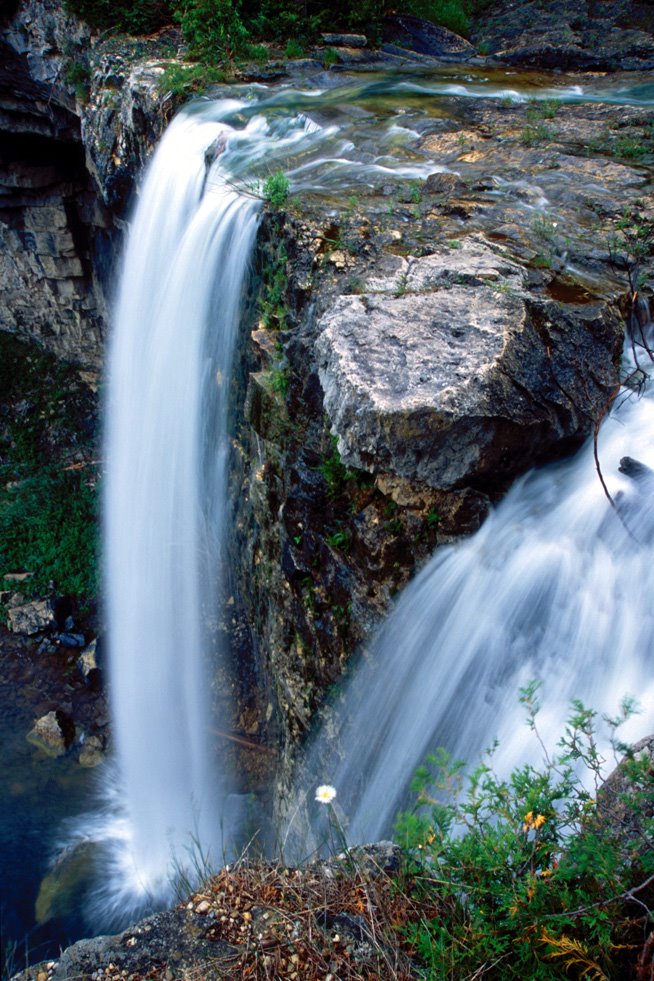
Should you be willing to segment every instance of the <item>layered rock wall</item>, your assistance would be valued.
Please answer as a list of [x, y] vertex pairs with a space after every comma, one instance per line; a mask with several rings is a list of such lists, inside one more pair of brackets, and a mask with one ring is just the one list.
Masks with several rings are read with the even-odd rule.
[[39, 343], [61, 357], [93, 367], [100, 365], [107, 324], [108, 303], [115, 276], [115, 259], [135, 179], [160, 132], [165, 118], [157, 85], [157, 70], [140, 65], [133, 78], [128, 61], [97, 45], [88, 28], [51, 0], [28, 0], [0, 33], [0, 328]]

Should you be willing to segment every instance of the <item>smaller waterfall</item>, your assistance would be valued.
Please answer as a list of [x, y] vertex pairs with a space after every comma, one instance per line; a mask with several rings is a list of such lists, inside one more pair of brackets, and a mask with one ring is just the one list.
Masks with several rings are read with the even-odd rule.
[[[356, 667], [325, 733], [319, 733], [301, 777], [302, 790], [325, 781], [336, 787], [350, 843], [376, 840], [389, 833], [406, 796], [408, 782], [427, 754], [441, 744], [457, 758], [473, 762], [498, 739], [494, 763], [503, 774], [524, 761], [540, 762], [542, 750], [526, 726], [518, 690], [533, 679], [541, 680], [539, 731], [551, 751], [557, 746], [573, 697], [610, 716], [617, 716], [623, 696], [634, 696], [644, 710], [622, 734], [635, 740], [652, 731], [654, 708], [651, 656], [654, 629], [654, 472], [633, 467], [634, 479], [619, 474], [620, 458], [629, 455], [654, 468], [654, 398], [651, 389], [641, 398], [624, 388], [620, 406], [602, 426], [599, 443], [602, 468], [624, 522], [611, 510], [596, 473], [592, 446], [586, 446], [575, 458], [523, 476], [471, 540], [440, 550], [406, 589], [365, 657]], [[333, 748], [333, 732], [338, 732], [338, 748]]]

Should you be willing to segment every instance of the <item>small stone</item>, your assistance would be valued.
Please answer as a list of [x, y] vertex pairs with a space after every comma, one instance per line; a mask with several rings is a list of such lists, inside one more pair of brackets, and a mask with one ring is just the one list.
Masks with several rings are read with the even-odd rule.
[[61, 645], [66, 647], [81, 648], [85, 646], [86, 641], [83, 634], [65, 632], [60, 634], [59, 639]]
[[77, 665], [84, 676], [87, 677], [90, 671], [97, 669], [96, 650], [96, 641], [94, 640], [83, 652], [77, 660]]
[[64, 755], [72, 743], [75, 735], [75, 727], [72, 719], [63, 712], [59, 710], [50, 712], [36, 721], [33, 728], [27, 735], [28, 742], [40, 748], [50, 756], [57, 757]]
[[328, 261], [333, 264], [336, 268], [340, 269], [346, 267], [346, 257], [344, 253], [339, 250], [335, 250], [329, 254]]
[[48, 599], [41, 599], [14, 607], [8, 612], [8, 627], [12, 632], [32, 635], [57, 625], [52, 601]]
[[80, 765], [89, 768], [95, 767], [103, 761], [105, 757], [102, 741], [98, 736], [89, 736], [84, 742], [80, 751], [79, 760]]
[[211, 907], [209, 901], [205, 899], [200, 902], [195, 909], [196, 912], [200, 914], [204, 914], [208, 913]]

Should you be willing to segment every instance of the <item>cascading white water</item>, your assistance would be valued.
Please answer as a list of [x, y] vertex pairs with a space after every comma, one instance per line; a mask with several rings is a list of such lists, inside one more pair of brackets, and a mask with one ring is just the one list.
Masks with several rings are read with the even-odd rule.
[[533, 679], [541, 681], [539, 731], [546, 745], [554, 751], [574, 699], [616, 717], [624, 695], [635, 696], [643, 711], [623, 733], [629, 739], [651, 733], [654, 722], [654, 685], [651, 668], [654, 631], [654, 472], [632, 479], [617, 472], [621, 457], [631, 456], [654, 468], [654, 396], [650, 390], [641, 398], [625, 389], [623, 404], [604, 422], [599, 441], [602, 468], [623, 521], [611, 508], [596, 473], [592, 444], [571, 460], [533, 472], [521, 479], [472, 539], [439, 551], [404, 592], [373, 644], [370, 656], [357, 667], [330, 728], [349, 749], [344, 760], [330, 750], [326, 733], [317, 740], [307, 766], [315, 781], [336, 786], [350, 843], [377, 840], [390, 831], [412, 775], [429, 752], [442, 745], [457, 758], [473, 762], [497, 739], [494, 763], [501, 773], [527, 760], [539, 763], [542, 749], [527, 728], [518, 690]]
[[[229, 379], [243, 285], [257, 227], [260, 202], [246, 186], [283, 167], [297, 189], [334, 197], [391, 176], [414, 179], [447, 168], [414, 152], [415, 133], [390, 113], [368, 130], [351, 104], [384, 96], [386, 81], [323, 93], [234, 89], [235, 99], [198, 103], [174, 121], [150, 165], [128, 242], [110, 351], [105, 536], [107, 601], [116, 768], [106, 787], [107, 807], [72, 837], [100, 845], [95, 927], [103, 929], [171, 898], [172, 881], [180, 868], [192, 876], [199, 855], [222, 859], [235, 832], [222, 821], [230, 777], [214, 768], [208, 746], [207, 658], [220, 595], [220, 549], [224, 528]], [[343, 768], [320, 775], [338, 784], [340, 799], [356, 798], [362, 773], [366, 789], [353, 819], [354, 838], [373, 837], [388, 826], [397, 791], [431, 742], [461, 730], [456, 715], [473, 713], [489, 741], [494, 727], [482, 716], [505, 713], [487, 692], [503, 685], [513, 706], [517, 657], [529, 647], [522, 675], [544, 674], [548, 657], [550, 678], [583, 635], [574, 624], [593, 617], [602, 590], [610, 604], [610, 582], [639, 552], [624, 545], [624, 533], [608, 512], [595, 478], [565, 477], [555, 471], [525, 479], [472, 543], [438, 557], [407, 592], [381, 638], [374, 671], [363, 669], [348, 695], [360, 750]], [[594, 575], [595, 561], [581, 545], [591, 536], [598, 564], [606, 551], [612, 572], [566, 615], [572, 622], [553, 636], [550, 632], [562, 594]], [[340, 123], [321, 126], [296, 110], [310, 106]], [[461, 622], [474, 620], [476, 608], [479, 622], [464, 636]], [[402, 84], [391, 84], [395, 100], [403, 98]], [[401, 665], [390, 663], [393, 647], [401, 652]], [[588, 688], [570, 683], [570, 690], [584, 697]], [[604, 668], [598, 686], [604, 691], [610, 679]], [[468, 751], [475, 740], [463, 736], [460, 749]], [[633, 575], [639, 583], [647, 578], [639, 565]], [[530, 536], [533, 544], [526, 550], [516, 542]], [[498, 563], [506, 584], [498, 588]], [[625, 677], [616, 695], [631, 687]]]
[[205, 162], [206, 149], [220, 137], [228, 154], [230, 128], [195, 113], [177, 118], [167, 132], [147, 174], [126, 250], [109, 359], [109, 398], [106, 431], [105, 555], [112, 707], [122, 819], [113, 827], [120, 844], [113, 854], [117, 908], [123, 905], [126, 895], [158, 901], [169, 896], [174, 869], [186, 866], [194, 846], [219, 858], [229, 847], [221, 817], [228, 782], [211, 765], [207, 684], [208, 627], [215, 613], [220, 587], [217, 566], [223, 528], [227, 443], [227, 396], [242, 290], [258, 221], [259, 201], [236, 193], [223, 180], [220, 156], [212, 167]]
[[[213, 675], [208, 662], [219, 614], [228, 450], [227, 422], [232, 361], [244, 283], [256, 233], [261, 200], [252, 190], [283, 164], [297, 188], [318, 187], [316, 171], [327, 188], [342, 187], [344, 172], [351, 168], [367, 179], [374, 174], [423, 175], [429, 163], [380, 158], [353, 165], [347, 156], [352, 147], [335, 126], [322, 127], [288, 107], [288, 95], [251, 89], [238, 98], [196, 103], [172, 122], [148, 169], [126, 246], [109, 354], [104, 528], [106, 599], [115, 759], [103, 786], [103, 808], [68, 828], [64, 856], [76, 845], [93, 842], [96, 886], [85, 911], [95, 929], [112, 928], [170, 900], [179, 877], [188, 879], [229, 855], [240, 828], [227, 817], [230, 778], [212, 760], [207, 678]], [[295, 103], [315, 102], [320, 94], [291, 93]]]

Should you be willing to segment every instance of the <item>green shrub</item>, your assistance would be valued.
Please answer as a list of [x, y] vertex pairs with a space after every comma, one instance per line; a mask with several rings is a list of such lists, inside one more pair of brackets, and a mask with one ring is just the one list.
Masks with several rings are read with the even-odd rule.
[[131, 34], [149, 34], [171, 21], [171, 8], [167, 0], [137, 0], [131, 3], [126, 0], [66, 0], [66, 8], [98, 30], [114, 29]]
[[[654, 892], [648, 878], [654, 873], [652, 841], [654, 794], [650, 772], [651, 760], [629, 760], [626, 770], [629, 788], [610, 820], [597, 807], [597, 790], [604, 775], [595, 737], [595, 714], [576, 701], [556, 757], [546, 753], [540, 770], [527, 765], [513, 771], [507, 779], [499, 779], [486, 762], [468, 775], [441, 750], [418, 773], [412, 789], [418, 794], [414, 809], [400, 816], [398, 837], [407, 850], [415, 884], [415, 902], [438, 912], [408, 929], [409, 937], [430, 978], [564, 979], [569, 977], [603, 979], [632, 976], [627, 965], [647, 934]], [[532, 684], [522, 692], [530, 727], [536, 732], [536, 686]], [[596, 787], [590, 794], [578, 773], [580, 764]], [[627, 701], [620, 719], [607, 721], [614, 729], [633, 709]]]
[[43, 593], [52, 579], [60, 591], [82, 598], [91, 598], [96, 594], [97, 466], [92, 462], [95, 434], [95, 402], [73, 366], [64, 364], [7, 334], [0, 333], [0, 579], [7, 573], [30, 572], [33, 576], [21, 585], [22, 592]]
[[262, 188], [262, 195], [265, 201], [270, 204], [273, 209], [280, 209], [285, 205], [288, 199], [290, 188], [290, 181], [283, 172], [279, 171], [267, 177]]
[[179, 22], [188, 45], [191, 56], [209, 65], [220, 65], [247, 51], [249, 35], [242, 21], [236, 5], [230, 0], [182, 0], [176, 4], [174, 12], [175, 19]]
[[85, 103], [89, 97], [90, 70], [87, 66], [79, 62], [73, 62], [68, 65], [65, 74], [65, 81], [72, 86], [75, 92], [76, 97], [80, 102]]
[[409, 0], [405, 8], [406, 12], [419, 17], [425, 18], [460, 35], [467, 36], [471, 27], [466, 3], [462, 0]]
[[60, 592], [87, 599], [95, 597], [97, 589], [97, 522], [95, 485], [88, 471], [67, 471], [51, 465], [34, 471], [10, 491], [0, 491], [0, 567], [4, 572], [29, 571], [33, 576], [20, 587], [37, 595], [46, 592], [52, 580]]
[[288, 308], [286, 298], [287, 282], [288, 284], [287, 267], [288, 257], [283, 237], [281, 224], [275, 215], [271, 227], [273, 237], [263, 254], [263, 263], [261, 271], [261, 285], [257, 302], [258, 315], [263, 326], [267, 329], [283, 330], [287, 327]]
[[285, 57], [289, 59], [296, 59], [301, 58], [305, 55], [305, 50], [302, 44], [295, 39], [291, 39], [287, 43], [284, 50]]

